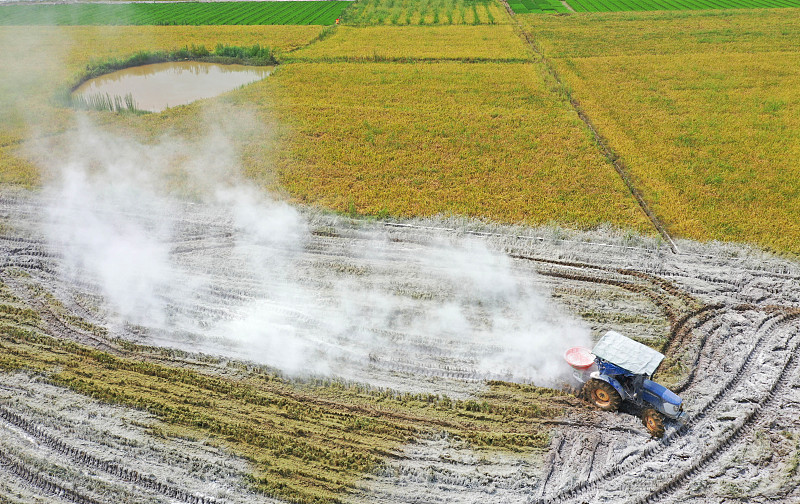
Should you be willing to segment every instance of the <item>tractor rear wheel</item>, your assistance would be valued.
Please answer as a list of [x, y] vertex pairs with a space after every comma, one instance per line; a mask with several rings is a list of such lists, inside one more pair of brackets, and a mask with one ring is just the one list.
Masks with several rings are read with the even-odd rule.
[[665, 432], [664, 422], [664, 418], [662, 414], [653, 408], [647, 408], [642, 411], [642, 422], [652, 437], [657, 438], [663, 437]]
[[587, 400], [599, 408], [606, 411], [617, 411], [622, 401], [621, 397], [611, 384], [601, 380], [595, 379], [590, 379], [584, 387], [584, 392]]

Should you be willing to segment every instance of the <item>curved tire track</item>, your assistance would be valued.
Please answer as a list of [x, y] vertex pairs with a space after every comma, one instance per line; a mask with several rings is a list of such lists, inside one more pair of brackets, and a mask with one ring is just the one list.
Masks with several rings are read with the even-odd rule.
[[[650, 504], [658, 501], [684, 488], [712, 462], [718, 459], [727, 452], [746, 434], [753, 428], [768, 410], [776, 406], [777, 400], [781, 398], [786, 388], [791, 386], [788, 378], [800, 368], [800, 359], [797, 354], [800, 349], [800, 337], [795, 336], [795, 343], [789, 352], [789, 356], [776, 379], [770, 388], [768, 394], [759, 401], [754, 409], [746, 415], [742, 422], [733, 429], [724, 435], [714, 447], [703, 454], [703, 456], [688, 469], [681, 472], [648, 495], [635, 501], [636, 504]], [[777, 324], [787, 324], [800, 315], [788, 315]]]
[[[616, 478], [625, 476], [632, 469], [659, 455], [706, 417], [720, 405], [724, 397], [732, 391], [748, 373], [758, 352], [763, 349], [769, 334], [777, 325], [789, 323], [796, 318], [800, 318], [800, 314], [776, 314], [763, 320], [758, 328], [759, 336], [733, 377], [722, 386], [712, 398], [693, 416], [683, 425], [665, 437], [657, 444], [648, 446], [637, 456], [631, 457], [623, 464], [615, 465], [598, 476], [532, 502], [539, 504], [549, 504], [575, 498], [586, 493], [597, 489], [602, 485]], [[749, 413], [742, 424], [724, 437], [713, 451], [703, 456], [697, 468], [692, 468], [654, 493], [658, 495], [664, 495], [677, 489], [678, 483], [688, 480], [690, 476], [697, 473], [699, 467], [703, 467], [720, 456], [722, 452], [728, 450], [734, 441], [741, 435], [744, 428], [754, 422], [763, 410], [762, 404], [768, 404], [774, 395], [770, 393], [754, 411]], [[800, 340], [795, 346], [790, 358], [784, 365], [778, 378], [773, 384], [771, 392], [784, 382], [790, 370], [795, 368], [797, 360], [795, 354], [800, 346]]]

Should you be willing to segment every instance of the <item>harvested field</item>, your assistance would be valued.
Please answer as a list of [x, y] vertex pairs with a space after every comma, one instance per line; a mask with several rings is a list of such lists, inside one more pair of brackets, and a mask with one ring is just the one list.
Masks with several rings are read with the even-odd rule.
[[249, 468], [245, 460], [209, 443], [177, 437], [153, 437], [164, 426], [155, 417], [142, 411], [108, 405], [43, 381], [41, 377], [19, 372], [3, 372], [0, 390], [0, 428], [3, 434], [0, 444], [0, 457], [3, 461], [3, 476], [0, 480], [0, 494], [12, 502], [43, 502], [57, 497], [43, 492], [41, 486], [72, 483], [82, 494], [90, 492], [103, 501], [122, 500], [129, 502], [170, 502], [164, 494], [167, 487], [192, 489], [195, 494], [206, 496], [214, 502], [250, 502], [259, 497], [244, 485]]
[[[750, 16], [745, 12], [690, 15], [626, 15], [570, 20], [556, 27], [551, 20], [527, 16], [524, 21], [536, 35], [573, 97], [626, 166], [638, 189], [671, 234], [701, 240], [733, 240], [798, 253], [800, 241], [797, 164], [794, 160], [800, 155], [800, 72], [800, 53], [794, 40], [798, 25], [794, 10], [768, 11]], [[601, 30], [603, 43], [595, 44]], [[576, 37], [566, 35], [583, 32], [587, 34]]]
[[[82, 392], [123, 405], [134, 406], [145, 375], [163, 380], [158, 387], [170, 389], [169, 374], [181, 375], [180, 394], [191, 411], [193, 384], [229, 383], [244, 390], [254, 411], [260, 394], [290, 394], [300, 409], [273, 403], [285, 426], [305, 420], [308, 436], [318, 428], [306, 408], [358, 408], [341, 419], [404, 413], [383, 425], [405, 425], [406, 432], [374, 467], [368, 464], [337, 498], [350, 502], [443, 501], [472, 502], [582, 501], [592, 496], [602, 502], [717, 501], [744, 493], [759, 500], [791, 502], [798, 497], [793, 474], [800, 428], [800, 363], [797, 359], [800, 267], [751, 250], [680, 242], [681, 255], [674, 255], [650, 241], [626, 241], [607, 233], [576, 235], [544, 229], [488, 227], [462, 221], [367, 223], [309, 214], [301, 251], [280, 240], [269, 245], [270, 254], [288, 261], [290, 274], [266, 281], [243, 261], [230, 261], [244, 236], [217, 207], [173, 207], [170, 258], [185, 276], [176, 286], [202, 278], [208, 283], [191, 298], [183, 298], [178, 287], [161, 289], [159, 296], [170, 314], [167, 322], [122, 323], [120, 310], [108, 302], [93, 269], [70, 272], [85, 280], [64, 282], [64, 255], [39, 233], [51, 201], [27, 194], [6, 192], [2, 199], [3, 235], [4, 364], [5, 391], [30, 390], [29, 400], [2, 398], [4, 487], [30, 500], [53, 495], [70, 477], [54, 453], [66, 451], [75, 467], [96, 467], [95, 458], [115, 463], [86, 472], [83, 497], [128, 495], [135, 501], [175, 496], [188, 503], [202, 495], [221, 498], [177, 473], [165, 482], [162, 470], [127, 461], [125, 451], [149, 450], [148, 460], [168, 460], [175, 443], [184, 445], [191, 460], [226, 456], [227, 493], [242, 483], [235, 475], [253, 470], [257, 455], [230, 435], [154, 410], [155, 417], [75, 398], [83, 407], [68, 413], [38, 398], [58, 389], [29, 381], [30, 372]], [[371, 293], [367, 298], [351, 295], [350, 312], [366, 314], [380, 292], [392, 292], [419, 316], [453, 294], [465, 303], [481, 291], [459, 292], [446, 273], [421, 257], [445, 253], [451, 256], [477, 244], [492, 254], [505, 253], [514, 278], [538, 292], [549, 292], [568, 318], [581, 314], [595, 336], [609, 328], [635, 335], [667, 354], [671, 362], [658, 376], [684, 396], [691, 420], [683, 427], [671, 423], [664, 441], [649, 440], [635, 415], [597, 412], [564, 395], [556, 405], [561, 414], [556, 419], [542, 409], [512, 410], [511, 405], [541, 408], [549, 401], [534, 389], [491, 382], [478, 357], [510, 343], [493, 330], [466, 342], [459, 333], [413, 331], [398, 312], [388, 327], [379, 318], [359, 316], [360, 328], [378, 338], [367, 354], [356, 350], [361, 337], [350, 331], [337, 335], [329, 315], [337, 310], [336, 284]], [[335, 366], [326, 372], [356, 381], [294, 380], [276, 375], [257, 362], [270, 354], [222, 341], [211, 329], [222, 321], [246, 317], [253, 302], [284, 322], [289, 342], [313, 341], [318, 350], [336, 343]], [[91, 427], [71, 431], [69, 426], [91, 410], [105, 419], [139, 415], [133, 426], [118, 431], [117, 458], [97, 454]], [[500, 449], [490, 447], [483, 426], [513, 434], [514, 430], [536, 427], [550, 433], [549, 451], [517, 450], [522, 438], [509, 437]], [[304, 305], [269, 294], [286, 281], [316, 294], [317, 304]], [[431, 408], [422, 397], [403, 399], [403, 391], [436, 394], [441, 405]], [[376, 425], [368, 423], [348, 431], [355, 447]], [[80, 345], [85, 345], [80, 366], [57, 365]], [[305, 459], [283, 455], [277, 459], [262, 450], [262, 461], [300, 462]], [[160, 393], [142, 405], [170, 405], [170, 394]], [[234, 401], [235, 394], [205, 394], [207, 402]], [[154, 370], [135, 380], [122, 377], [126, 369]], [[155, 425], [166, 439], [151, 436], [137, 425]], [[221, 453], [230, 451], [246, 457], [247, 467]], [[310, 493], [281, 493], [266, 487], [299, 503]], [[318, 496], [327, 502], [334, 487], [325, 485]], [[154, 214], [120, 217], [146, 223]], [[505, 404], [503, 416], [493, 420], [492, 408]], [[441, 403], [445, 395], [462, 400], [448, 407]], [[519, 411], [518, 423], [508, 423], [508, 412]], [[27, 353], [29, 358], [14, 360], [10, 351]], [[267, 470], [264, 483], [279, 481]], [[236, 499], [256, 500], [243, 490]], [[311, 492], [305, 484], [290, 491]], [[160, 351], [145, 344], [177, 349]], [[42, 334], [31, 340], [23, 331]], [[555, 354], [552, 365], [565, 366]]]

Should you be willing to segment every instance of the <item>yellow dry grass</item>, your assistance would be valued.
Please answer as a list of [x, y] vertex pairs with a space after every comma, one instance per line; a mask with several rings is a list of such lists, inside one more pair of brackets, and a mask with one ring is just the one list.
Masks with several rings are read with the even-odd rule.
[[547, 55], [555, 54], [554, 62], [575, 97], [616, 152], [620, 155], [648, 202], [674, 235], [695, 239], [748, 242], [778, 250], [800, 253], [800, 56], [800, 18], [795, 10], [730, 13], [605, 15], [594, 18], [579, 16], [565, 18], [561, 29], [553, 19], [526, 17]]
[[264, 85], [273, 86], [281, 118], [292, 130], [281, 163], [281, 181], [298, 200], [343, 211], [406, 216], [449, 213], [531, 224], [555, 222], [586, 228], [606, 222], [647, 232], [650, 226], [609, 163], [597, 149], [569, 103], [550, 90], [537, 63], [446, 63], [418, 64], [377, 63], [373, 64], [324, 63], [294, 64], [283, 67]]
[[487, 26], [445, 25], [428, 27], [412, 26], [380, 27], [338, 27], [333, 35], [291, 55], [291, 60], [379, 60], [414, 59], [518, 60], [531, 59], [531, 51], [522, 41], [511, 25]]

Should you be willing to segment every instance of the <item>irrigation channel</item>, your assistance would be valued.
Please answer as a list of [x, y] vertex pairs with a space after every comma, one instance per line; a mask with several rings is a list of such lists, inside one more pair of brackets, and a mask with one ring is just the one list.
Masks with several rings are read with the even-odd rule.
[[[545, 422], [551, 429], [551, 447], [546, 453], [479, 452], [445, 435], [419, 440], [359, 483], [357, 491], [342, 498], [352, 502], [692, 502], [798, 502], [800, 446], [800, 265], [746, 248], [681, 241], [679, 255], [657, 242], [620, 236], [606, 230], [586, 233], [496, 226], [453, 220], [366, 222], [302, 212], [292, 227], [255, 242], [242, 237], [242, 224], [220, 207], [178, 204], [166, 215], [149, 212], [119, 216], [110, 208], [93, 208], [94, 216], [119, 217], [151, 229], [170, 228], [157, 271], [147, 303], [108, 291], [107, 278], [92, 261], [74, 261], [75, 251], [54, 241], [48, 232], [56, 202], [27, 193], [6, 191], [0, 198], [2, 267], [0, 278], [7, 291], [36, 308], [49, 334], [112, 350], [119, 339], [258, 362], [298, 375], [311, 372], [403, 391], [475, 397], [489, 379], [557, 381], [567, 374], [559, 355], [547, 352], [553, 340], [533, 349], [547, 361], [512, 359], [526, 349], [495, 334], [533, 326], [554, 338], [563, 320], [574, 320], [568, 332], [617, 330], [649, 342], [684, 367], [671, 385], [683, 396], [690, 420], [684, 425], [668, 424], [664, 439], [650, 439], [634, 414], [600, 412], [576, 401], [562, 418]], [[20, 502], [100, 502], [110, 494], [128, 502], [265, 502], [241, 484], [247, 464], [222, 449], [179, 438], [148, 442], [148, 414], [92, 401], [21, 373], [5, 373], [0, 390], [0, 493]], [[291, 341], [290, 357], [255, 328], [280, 327], [282, 340]], [[103, 336], [69, 323], [70, 316], [108, 330]], [[43, 303], [33, 294], [47, 290], [59, 303]], [[509, 291], [518, 293], [521, 303], [504, 296]]]

